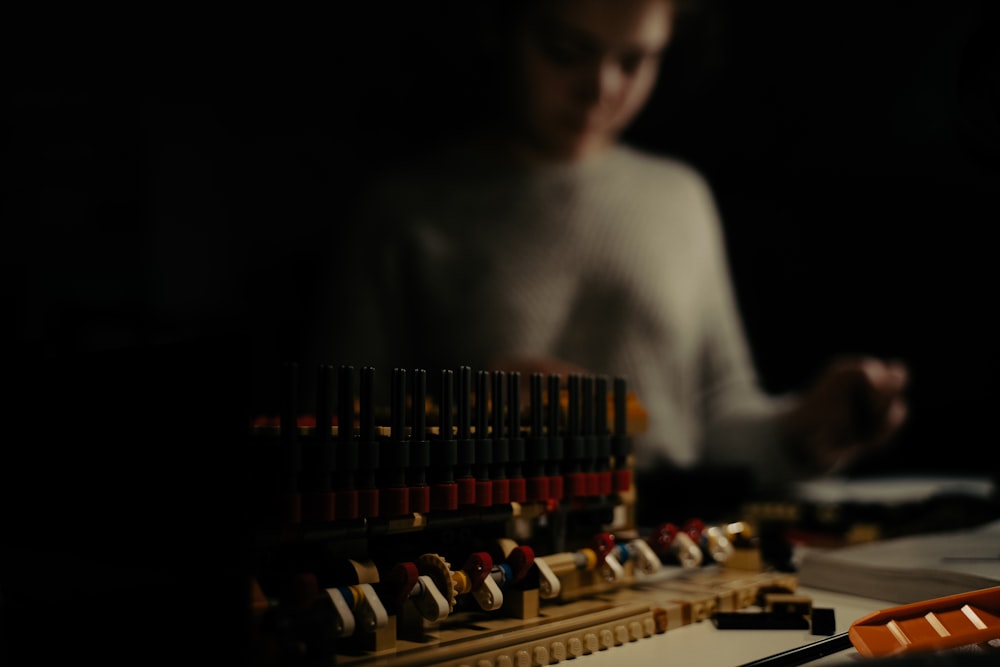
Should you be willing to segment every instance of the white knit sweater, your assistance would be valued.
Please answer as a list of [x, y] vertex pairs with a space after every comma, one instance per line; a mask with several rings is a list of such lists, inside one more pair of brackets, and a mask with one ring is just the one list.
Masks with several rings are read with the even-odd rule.
[[361, 260], [339, 284], [350, 289], [339, 297], [346, 317], [333, 324], [340, 335], [328, 357], [385, 367], [457, 368], [461, 364], [483, 369], [491, 358], [554, 357], [609, 376], [623, 376], [649, 414], [648, 431], [636, 439], [636, 466], [646, 469], [664, 461], [681, 467], [699, 464], [748, 464], [766, 486], [791, 474], [776, 450], [775, 417], [789, 402], [760, 392], [731, 287], [721, 229], [710, 191], [698, 173], [682, 163], [622, 146], [576, 164], [527, 168], [482, 161], [465, 151], [447, 152], [379, 185], [364, 213], [353, 252], [337, 251]]

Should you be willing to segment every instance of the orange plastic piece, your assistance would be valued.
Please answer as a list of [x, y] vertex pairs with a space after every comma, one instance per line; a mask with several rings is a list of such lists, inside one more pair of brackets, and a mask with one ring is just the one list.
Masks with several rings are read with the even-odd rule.
[[[631, 435], [642, 434], [648, 430], [648, 413], [633, 391], [627, 391], [626, 396], [626, 432]], [[560, 391], [560, 405], [564, 415], [569, 410], [569, 393], [566, 388]], [[614, 396], [609, 393], [607, 400], [607, 407], [608, 413], [613, 419], [614, 411]]]
[[875, 612], [853, 622], [848, 632], [849, 638], [859, 653], [867, 657], [886, 656], [909, 652], [939, 650], [987, 642], [1000, 637], [1000, 586], [917, 602]]

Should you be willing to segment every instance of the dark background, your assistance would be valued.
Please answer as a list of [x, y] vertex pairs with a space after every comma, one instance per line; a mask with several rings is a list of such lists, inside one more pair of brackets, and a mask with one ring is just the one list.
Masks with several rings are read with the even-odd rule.
[[[135, 14], [10, 16], [5, 37], [1, 298], [4, 305], [4, 455], [1, 467], [0, 655], [10, 664], [32, 664], [60, 653], [169, 662], [198, 654], [232, 660], [234, 647], [248, 646], [245, 597], [250, 555], [242, 431], [255, 405], [245, 368], [296, 354], [297, 334], [308, 320], [317, 267], [351, 252], [341, 241], [357, 191], [389, 161], [417, 151], [476, 117], [482, 71], [476, 51], [477, 4], [452, 0], [333, 4], [334, 9]], [[863, 352], [904, 359], [912, 369], [912, 417], [896, 450], [868, 463], [861, 473], [903, 471], [995, 474], [997, 374], [993, 229], [1000, 218], [1000, 67], [995, 0], [878, 0], [850, 5], [794, 1], [705, 0], [683, 20], [664, 60], [664, 79], [627, 139], [641, 146], [687, 160], [705, 174], [716, 195], [728, 236], [735, 286], [764, 385], [777, 393], [801, 387], [832, 355]]]
[[[253, 339], [274, 355], [295, 356], [295, 333], [307, 318], [316, 265], [349, 250], [337, 244], [357, 190], [389, 160], [422, 148], [475, 115], [475, 85], [482, 78], [475, 52], [475, 2], [378, 2], [326, 12], [201, 15], [42, 17], [14, 24], [4, 171], [4, 284], [10, 355], [29, 358], [218, 336]], [[706, 175], [716, 194], [727, 232], [736, 288], [764, 385], [777, 393], [801, 387], [832, 355], [866, 353], [902, 358], [911, 366], [913, 418], [901, 436], [907, 445], [867, 468], [981, 472], [996, 439], [993, 422], [997, 366], [992, 229], [999, 219], [1000, 107], [998, 100], [997, 3], [987, 0], [881, 0], [849, 6], [826, 3], [705, 0], [683, 18], [665, 59], [662, 83], [627, 138], [640, 146], [686, 159]]]

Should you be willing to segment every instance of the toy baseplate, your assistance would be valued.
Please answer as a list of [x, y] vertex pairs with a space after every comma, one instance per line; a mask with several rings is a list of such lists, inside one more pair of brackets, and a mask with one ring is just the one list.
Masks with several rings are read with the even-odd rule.
[[643, 579], [642, 583], [572, 601], [544, 604], [535, 618], [515, 618], [486, 612], [470, 611], [453, 614], [441, 622], [424, 625], [418, 637], [409, 632], [408, 639], [397, 639], [392, 648], [371, 652], [337, 653], [337, 665], [400, 667], [493, 665], [497, 667], [513, 667], [517, 665], [549, 665], [642, 640], [678, 627], [705, 620], [717, 609], [752, 605], [761, 591], [779, 588], [795, 590], [795, 577], [784, 573], [734, 573], [709, 567], [695, 571], [668, 570]]
[[428, 665], [452, 666], [489, 664], [494, 665], [552, 664], [570, 658], [606, 650], [666, 631], [661, 621], [658, 626], [659, 611], [650, 605], [641, 603], [615, 604], [597, 600], [582, 600], [545, 609], [536, 619], [497, 618], [490, 615], [469, 612], [452, 616], [436, 627], [429, 628], [419, 641], [398, 640], [394, 650], [362, 656], [337, 655], [337, 665], [382, 665], [394, 667], [414, 667]]

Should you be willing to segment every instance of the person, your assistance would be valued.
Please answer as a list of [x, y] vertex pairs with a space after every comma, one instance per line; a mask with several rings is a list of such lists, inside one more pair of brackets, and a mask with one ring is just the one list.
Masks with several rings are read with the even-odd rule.
[[578, 372], [624, 376], [648, 414], [648, 428], [634, 440], [638, 471], [663, 466], [736, 465], [751, 470], [758, 489], [779, 489], [791, 481], [845, 469], [865, 454], [890, 442], [906, 418], [907, 367], [901, 362], [865, 356], [836, 358], [808, 389], [788, 395], [771, 396], [761, 388], [736, 304], [718, 212], [708, 182], [686, 162], [624, 144], [622, 134], [650, 97], [676, 20], [676, 0], [539, 0], [505, 3], [505, 20], [490, 42], [505, 84], [491, 101], [489, 121], [386, 174], [361, 201], [355, 226], [342, 237], [330, 286], [339, 291], [318, 309], [328, 317], [314, 343], [322, 358], [386, 368], [453, 368], [464, 365], [490, 370], [568, 374]]

